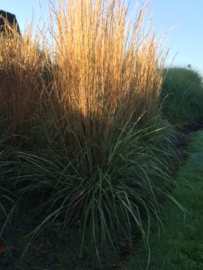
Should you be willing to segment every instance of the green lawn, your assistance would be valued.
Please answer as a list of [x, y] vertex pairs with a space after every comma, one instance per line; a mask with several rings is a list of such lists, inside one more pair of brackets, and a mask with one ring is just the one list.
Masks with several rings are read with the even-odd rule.
[[[151, 249], [149, 270], [203, 270], [203, 185], [203, 131], [199, 131], [192, 134], [190, 143], [187, 148], [189, 155], [185, 164], [180, 169], [177, 174], [177, 190], [173, 193], [175, 197], [188, 212], [184, 214], [181, 210], [174, 206], [174, 204], [167, 200], [163, 206], [165, 210], [162, 210], [162, 220], [165, 228], [160, 230], [160, 236], [159, 238], [156, 223], [152, 227], [152, 232], [150, 235], [150, 245]], [[133, 270], [137, 269], [142, 270], [146, 269], [148, 256], [142, 247], [140, 247], [137, 252], [126, 265], [122, 270]]]

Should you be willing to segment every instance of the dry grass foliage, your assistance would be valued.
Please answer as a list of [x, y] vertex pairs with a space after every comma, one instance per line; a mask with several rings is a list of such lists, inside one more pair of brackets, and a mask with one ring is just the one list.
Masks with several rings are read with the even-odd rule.
[[[59, 1], [58, 7], [54, 8], [50, 0], [50, 32], [52, 39], [52, 51], [50, 52], [44, 41], [46, 37], [46, 30], [40, 38], [41, 33], [37, 33], [33, 36], [32, 22], [30, 28], [25, 31], [22, 38], [16, 34], [11, 38], [0, 37], [0, 74], [1, 84], [0, 89], [1, 115], [8, 120], [9, 126], [13, 131], [19, 133], [28, 123], [24, 121], [31, 120], [38, 112], [37, 107], [41, 96], [46, 90], [48, 94], [48, 107], [63, 137], [65, 130], [61, 130], [62, 122], [71, 127], [75, 133], [84, 135], [97, 145], [97, 137], [103, 137], [103, 142], [107, 141], [112, 131], [112, 125], [123, 129], [129, 117], [136, 121], [141, 118], [142, 123], [147, 124], [157, 115], [157, 99], [160, 92], [161, 80], [161, 70], [164, 58], [159, 49], [159, 43], [155, 38], [155, 33], [151, 31], [149, 22], [147, 30], [144, 30], [144, 20], [149, 3], [142, 6], [136, 20], [126, 22], [128, 8], [126, 3], [120, 0], [96, 1], [88, 0], [84, 1], [74, 0], [69, 0], [64, 7], [63, 1]], [[45, 65], [51, 79], [47, 83], [44, 73]], [[38, 48], [43, 44], [43, 52]]]
[[30, 128], [33, 117], [37, 112], [37, 108], [41, 94], [44, 89], [44, 83], [42, 75], [43, 68], [45, 64], [45, 57], [42, 57], [39, 49], [39, 40], [36, 35], [33, 42], [32, 36], [32, 30], [31, 25], [24, 33], [23, 38], [18, 34], [15, 29], [11, 29], [4, 35], [0, 33], [0, 82], [1, 80], [0, 89], [0, 100], [1, 106], [0, 113], [0, 117], [4, 120], [5, 128], [9, 133], [16, 134], [21, 134], [24, 130], [24, 132], [28, 131], [27, 128]]
[[157, 99], [159, 95], [162, 79], [161, 74], [164, 58], [160, 49], [160, 42], [155, 39], [155, 32], [152, 32], [150, 28], [151, 20], [145, 32], [144, 27], [144, 20], [149, 3], [143, 5], [136, 20], [127, 22], [127, 14], [128, 8], [126, 4], [119, 0], [117, 1], [113, 0], [107, 1], [102, 0], [94, 1], [90, 0], [82, 1], [68, 0], [66, 6], [63, 5], [63, 1], [59, 1], [59, 5], [56, 10], [52, 6], [50, 17], [52, 26], [56, 19], [57, 31], [52, 27], [51, 32], [55, 49], [54, 60], [56, 64], [53, 69], [54, 73], [53, 95], [51, 108], [56, 119], [55, 123], [60, 123], [59, 118], [64, 117], [76, 133], [84, 135], [98, 146], [100, 137], [102, 137], [104, 144], [108, 141], [115, 125], [122, 130], [129, 119], [136, 121], [141, 118], [140, 122], [143, 124], [151, 124], [151, 120], [157, 115]]

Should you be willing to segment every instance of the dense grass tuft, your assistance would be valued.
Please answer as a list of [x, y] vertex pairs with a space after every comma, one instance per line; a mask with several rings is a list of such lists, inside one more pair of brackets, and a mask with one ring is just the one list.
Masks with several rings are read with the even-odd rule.
[[[1, 81], [0, 92], [0, 116], [3, 142], [0, 146], [11, 154], [3, 155], [3, 162], [9, 162], [11, 166], [10, 172], [0, 179], [0, 186], [12, 192], [9, 196], [16, 203], [21, 202], [19, 213], [23, 213], [22, 202], [29, 202], [30, 208], [26, 216], [30, 215], [33, 219], [38, 217], [38, 223], [31, 233], [33, 237], [58, 222], [61, 230], [69, 229], [77, 222], [81, 235], [81, 247], [87, 235], [94, 245], [97, 254], [103, 253], [108, 242], [114, 245], [119, 237], [125, 238], [131, 243], [133, 233], [139, 231], [147, 247], [152, 218], [160, 222], [159, 212], [162, 200], [167, 197], [174, 201], [171, 192], [174, 185], [171, 169], [177, 159], [175, 144], [176, 139], [174, 129], [167, 121], [160, 116], [159, 99], [162, 82], [162, 74], [165, 57], [161, 49], [161, 41], [155, 40], [155, 32], [151, 31], [149, 22], [148, 29], [144, 31], [144, 21], [149, 3], [143, 5], [137, 19], [127, 24], [126, 19], [128, 8], [122, 1], [109, 0], [88, 1], [71, 0], [64, 6], [61, 0], [56, 11], [51, 8], [49, 26], [52, 45], [48, 49], [45, 32], [36, 33], [33, 37], [32, 25], [23, 33], [22, 38], [16, 35], [12, 38], [4, 38], [0, 35], [0, 77]], [[6, 212], [12, 213], [6, 205], [1, 208]], [[102, 243], [102, 249], [98, 251], [99, 244]], [[56, 32], [53, 25], [57, 26]]]

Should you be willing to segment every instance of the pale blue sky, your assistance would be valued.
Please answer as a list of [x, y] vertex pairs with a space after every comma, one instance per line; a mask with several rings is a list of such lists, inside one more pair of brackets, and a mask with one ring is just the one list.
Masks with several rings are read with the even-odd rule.
[[[176, 55], [172, 65], [187, 67], [188, 64], [191, 64], [193, 69], [198, 70], [203, 76], [203, 0], [151, 0], [148, 14], [150, 15], [155, 6], [155, 11], [152, 23], [152, 27], [157, 29], [158, 35], [159, 36], [172, 27], [179, 23], [181, 23], [165, 38], [164, 45], [166, 49], [171, 43], [171, 47], [169, 55], [168, 62]], [[45, 21], [48, 14], [48, 0], [41, 0], [41, 10], [40, 8], [38, 0], [0, 0], [0, 9], [13, 13], [16, 15], [21, 31], [23, 30], [26, 19], [29, 21], [33, 11], [34, 13], [35, 22], [37, 23], [42, 14], [41, 22]], [[131, 0], [130, 10], [131, 12], [137, 1], [135, 0]], [[51, 1], [56, 4], [57, 0]], [[140, 4], [143, 2], [139, 0]]]

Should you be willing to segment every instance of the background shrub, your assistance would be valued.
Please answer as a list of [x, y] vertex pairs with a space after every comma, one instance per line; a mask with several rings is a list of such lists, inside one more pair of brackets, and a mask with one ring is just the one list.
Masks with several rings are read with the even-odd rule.
[[167, 119], [171, 123], [175, 125], [182, 126], [194, 124], [196, 122], [202, 122], [203, 114], [202, 108], [203, 106], [203, 91], [202, 78], [197, 71], [179, 67], [175, 67], [173, 68], [165, 69], [163, 73], [164, 80], [163, 80], [161, 96], [161, 105], [163, 112], [163, 117]]

